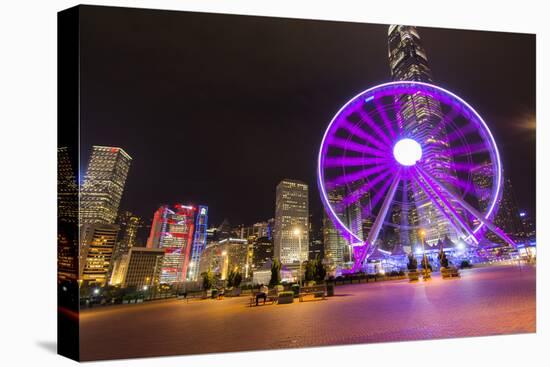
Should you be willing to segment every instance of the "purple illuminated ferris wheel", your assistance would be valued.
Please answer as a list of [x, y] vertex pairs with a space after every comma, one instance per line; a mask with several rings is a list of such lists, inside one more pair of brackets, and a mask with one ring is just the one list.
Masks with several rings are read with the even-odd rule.
[[488, 229], [509, 244], [516, 245], [509, 237], [492, 223], [502, 192], [502, 167], [496, 143], [486, 124], [478, 113], [462, 99], [445, 89], [427, 83], [402, 81], [383, 84], [369, 89], [354, 97], [341, 108], [331, 121], [323, 137], [318, 158], [318, 185], [327, 214], [343, 236], [353, 247], [355, 272], [359, 269], [375, 248], [381, 233], [391, 233], [401, 244], [412, 244], [421, 229], [425, 236], [422, 241], [435, 243], [444, 236], [455, 241], [462, 241], [477, 247]]

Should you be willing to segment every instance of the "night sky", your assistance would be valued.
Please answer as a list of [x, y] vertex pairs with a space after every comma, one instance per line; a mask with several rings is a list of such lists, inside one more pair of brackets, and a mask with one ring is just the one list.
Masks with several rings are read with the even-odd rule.
[[[92, 145], [120, 146], [133, 157], [120, 209], [132, 211], [148, 220], [159, 205], [166, 203], [207, 204], [210, 209], [210, 223], [218, 224], [226, 217], [233, 224], [250, 224], [274, 217], [275, 187], [282, 178], [301, 179], [310, 185], [310, 212], [319, 219], [321, 207], [316, 181], [316, 160], [322, 134], [333, 116], [348, 99], [365, 89], [390, 80], [387, 45], [387, 25], [381, 25], [99, 7], [82, 7], [81, 16], [81, 171], [85, 170]], [[483, 116], [496, 139], [504, 163], [505, 175], [511, 178], [520, 207], [535, 215], [535, 35], [439, 29], [419, 27], [436, 83], [464, 98]]]

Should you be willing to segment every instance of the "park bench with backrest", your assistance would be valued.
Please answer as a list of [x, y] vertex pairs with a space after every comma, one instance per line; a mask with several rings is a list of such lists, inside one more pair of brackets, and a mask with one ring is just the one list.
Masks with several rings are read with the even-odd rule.
[[[273, 288], [268, 291], [265, 303], [270, 302], [268, 303], [273, 304], [277, 303], [278, 299], [278, 290], [277, 288]], [[261, 292], [251, 292], [250, 303], [250, 307], [257, 305], [256, 304], [256, 296]], [[264, 304], [263, 299], [260, 300], [261, 304]]]
[[316, 298], [322, 297], [320, 298], [325, 299], [327, 290], [326, 285], [322, 284], [324, 285], [318, 285], [302, 287], [300, 288], [299, 297], [300, 302], [303, 302], [303, 298], [307, 296], [312, 295]]

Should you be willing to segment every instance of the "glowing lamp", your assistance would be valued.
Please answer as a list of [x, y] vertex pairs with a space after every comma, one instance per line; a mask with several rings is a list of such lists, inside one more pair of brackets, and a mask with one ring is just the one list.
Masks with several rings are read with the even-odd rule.
[[422, 150], [420, 144], [414, 140], [409, 138], [405, 138], [398, 141], [395, 145], [393, 149], [393, 154], [398, 163], [404, 166], [412, 166], [416, 164], [416, 162], [420, 160], [422, 156]]

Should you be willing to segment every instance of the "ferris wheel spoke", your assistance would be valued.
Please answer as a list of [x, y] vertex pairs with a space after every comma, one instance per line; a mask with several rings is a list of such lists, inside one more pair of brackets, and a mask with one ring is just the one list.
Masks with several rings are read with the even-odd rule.
[[388, 156], [388, 153], [365, 145], [344, 139], [335, 137], [333, 137], [328, 141], [328, 145], [342, 149], [348, 151], [352, 151], [358, 153], [370, 154], [372, 156], [384, 158]]
[[449, 133], [448, 133], [446, 137], [448, 142], [451, 143], [462, 138], [465, 139], [467, 135], [471, 134], [475, 132], [479, 132], [479, 128], [473, 124], [469, 124], [468, 126], [457, 129]]
[[[416, 183], [429, 198], [432, 202], [446, 218], [451, 225], [457, 233], [463, 233], [464, 230], [477, 244], [477, 240], [473, 232], [456, 211], [437, 191], [430, 187], [430, 183], [426, 180], [422, 182], [423, 176], [417, 171], [413, 174], [413, 178]], [[461, 230], [456, 223], [460, 223], [459, 224], [462, 228]], [[437, 200], [439, 199], [441, 203]]]
[[458, 162], [454, 161], [453, 160], [452, 167], [455, 171], [464, 172], [468, 173], [480, 167], [480, 166], [481, 165], [470, 162]]
[[447, 151], [453, 155], [456, 156], [471, 155], [481, 153], [489, 152], [488, 146], [484, 143], [479, 143], [477, 144], [473, 144], [468, 146], [466, 145], [461, 146], [453, 148], [451, 148]]
[[393, 182], [390, 176], [384, 183], [377, 191], [375, 195], [370, 199], [370, 202], [368, 206], [364, 208], [363, 213], [363, 215], [368, 216], [372, 215], [372, 210], [377, 207], [378, 203], [379, 204], [391, 183]]
[[401, 170], [398, 170], [395, 175], [390, 187], [379, 212], [371, 228], [367, 237], [366, 244], [373, 245], [378, 236], [383, 223], [387, 214], [396, 192], [399, 182], [401, 178]]
[[382, 130], [374, 120], [366, 113], [361, 109], [360, 108], [359, 113], [359, 114], [363, 122], [376, 133], [381, 140], [388, 146], [392, 146], [392, 143], [388, 136]]
[[353, 173], [344, 174], [333, 179], [329, 180], [329, 184], [335, 186], [339, 185], [348, 184], [361, 179], [365, 179], [375, 174], [386, 170], [390, 170], [389, 166], [385, 164], [381, 164], [376, 166], [358, 171]]
[[396, 135], [392, 125], [393, 125], [388, 115], [387, 110], [384, 105], [380, 104], [377, 99], [376, 101], [375, 99], [376, 110], [378, 111], [380, 117], [383, 121], [387, 131], [388, 131], [392, 139], [395, 139]]
[[503, 231], [486, 218], [486, 217], [471, 205], [461, 198], [457, 196], [423, 170], [419, 168], [418, 172], [435, 186], [434, 191], [440, 190], [449, 196], [450, 198], [458, 203], [471, 214], [475, 217], [486, 226], [490, 230], [511, 246], [516, 248], [516, 243]]
[[386, 145], [379, 140], [376, 139], [359, 127], [359, 126], [351, 124], [348, 120], [344, 120], [342, 124], [342, 128], [346, 130], [353, 135], [358, 137], [370, 143], [374, 146], [382, 151], [388, 151], [388, 145]]
[[432, 127], [428, 133], [433, 136], [438, 140], [443, 140], [447, 141], [447, 130], [450, 126], [454, 126], [454, 119], [459, 116], [459, 112], [455, 109], [452, 110], [444, 115], [442, 111], [441, 117], [434, 122]]
[[388, 169], [386, 172], [380, 174], [373, 179], [366, 183], [356, 190], [352, 192], [342, 199], [339, 205], [341, 209], [345, 208], [355, 202], [359, 200], [372, 189], [378, 184], [392, 173], [392, 171]]
[[401, 225], [405, 227], [408, 223], [408, 216], [407, 214], [409, 209], [408, 200], [408, 189], [409, 183], [408, 176], [410, 175], [404, 175], [402, 179], [402, 190], [401, 211]]
[[327, 157], [324, 161], [324, 165], [326, 168], [345, 167], [353, 167], [371, 165], [378, 165], [388, 163], [390, 160], [387, 158], [376, 158], [354, 157]]

